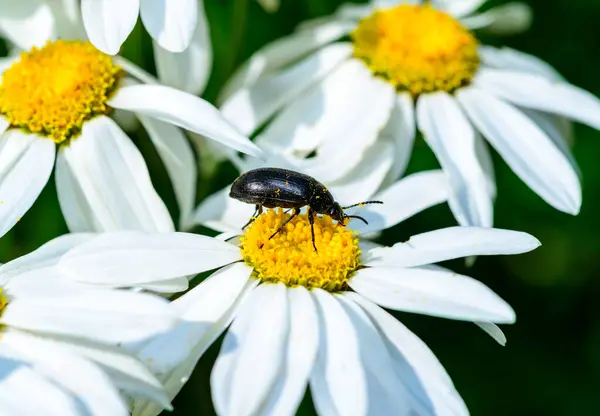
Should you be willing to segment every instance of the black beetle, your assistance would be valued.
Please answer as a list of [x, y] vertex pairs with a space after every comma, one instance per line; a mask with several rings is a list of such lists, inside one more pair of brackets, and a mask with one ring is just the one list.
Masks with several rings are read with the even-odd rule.
[[315, 213], [328, 215], [339, 223], [343, 224], [346, 218], [356, 218], [368, 224], [366, 220], [359, 216], [345, 214], [343, 210], [349, 208], [365, 204], [382, 204], [382, 201], [367, 201], [344, 207], [335, 201], [332, 195], [325, 186], [310, 176], [290, 170], [277, 168], [258, 168], [244, 173], [233, 182], [229, 196], [240, 201], [256, 205], [256, 210], [253, 216], [243, 228], [251, 224], [258, 214], [262, 214], [262, 208], [289, 208], [294, 210], [292, 215], [268, 238], [271, 239], [284, 228], [286, 224], [299, 214], [301, 208], [308, 205], [308, 218], [311, 225], [311, 229], [313, 248], [317, 251], [314, 234], [314, 217]]

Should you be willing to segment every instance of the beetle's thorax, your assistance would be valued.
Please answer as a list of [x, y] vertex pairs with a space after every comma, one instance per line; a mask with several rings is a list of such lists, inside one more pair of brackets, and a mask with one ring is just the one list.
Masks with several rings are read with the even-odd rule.
[[315, 181], [310, 192], [311, 196], [308, 201], [308, 205], [316, 212], [322, 214], [329, 214], [330, 210], [336, 203], [332, 195], [325, 186], [316, 181]]

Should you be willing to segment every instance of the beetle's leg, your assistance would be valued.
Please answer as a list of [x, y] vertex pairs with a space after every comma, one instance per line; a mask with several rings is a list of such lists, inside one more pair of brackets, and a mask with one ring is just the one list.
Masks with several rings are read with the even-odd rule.
[[311, 232], [312, 242], [315, 252], [319, 253], [318, 252], [315, 242], [314, 223], [314, 211], [310, 208], [309, 207], [308, 213], [308, 217], [311, 228]]
[[250, 219], [242, 228], [242, 230], [249, 226], [258, 216], [258, 215], [262, 214], [262, 205], [258, 204], [256, 204], [255, 211], [251, 218]]
[[282, 231], [287, 224], [296, 216], [300, 214], [300, 209], [296, 208], [294, 208], [294, 213], [286, 220], [284, 222], [269, 238], [269, 240], [271, 239], [281, 231]]

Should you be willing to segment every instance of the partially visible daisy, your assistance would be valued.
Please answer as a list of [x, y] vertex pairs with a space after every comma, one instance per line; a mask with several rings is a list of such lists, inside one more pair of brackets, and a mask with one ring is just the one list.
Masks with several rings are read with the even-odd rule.
[[568, 83], [547, 64], [533, 56], [507, 48], [499, 49], [479, 44], [470, 29], [490, 26], [510, 30], [510, 18], [523, 13], [522, 7], [514, 4], [479, 14], [473, 14], [482, 0], [448, 0], [425, 2], [381, 1], [362, 6], [345, 6], [332, 16], [307, 22], [289, 37], [277, 40], [254, 55], [232, 79], [224, 91], [223, 114], [249, 136], [260, 129], [256, 142], [269, 151], [286, 157], [308, 174], [326, 182], [341, 181], [364, 161], [370, 162], [369, 151], [376, 145], [393, 146], [393, 162], [382, 184], [390, 183], [404, 171], [411, 153], [416, 131], [420, 130], [452, 184], [453, 192], [449, 202], [455, 216], [461, 225], [491, 226], [493, 221], [494, 175], [487, 144], [482, 139], [482, 135], [527, 185], [553, 207], [571, 214], [578, 213], [581, 203], [581, 190], [575, 167], [565, 141], [568, 135], [562, 116], [600, 129], [600, 101], [593, 95]]
[[169, 400], [160, 383], [141, 362], [118, 347], [119, 344], [137, 342], [172, 328], [177, 321], [175, 310], [164, 300], [156, 296], [79, 283], [63, 278], [54, 266], [65, 252], [89, 239], [89, 235], [70, 234], [53, 240], [32, 253], [0, 266], [0, 414], [25, 415], [128, 415], [127, 406], [119, 390], [130, 396], [148, 399], [170, 408]]
[[[538, 240], [522, 232], [470, 227], [452, 227], [414, 236], [409, 241], [384, 248], [361, 238], [352, 228], [333, 223], [329, 216], [315, 219], [316, 253], [313, 249], [309, 224], [305, 214], [293, 219], [279, 235], [268, 238], [289, 215], [277, 210], [270, 210], [258, 217], [238, 239], [227, 242], [222, 239], [182, 233], [173, 234], [106, 233], [69, 251], [57, 265], [62, 274], [97, 284], [126, 279], [131, 284], [165, 281], [218, 268], [208, 279], [172, 303], [185, 321], [174, 330], [136, 347], [139, 355], [161, 379], [172, 399], [186, 382], [202, 353], [231, 325], [212, 373], [211, 388], [218, 415], [294, 414], [308, 384], [319, 414], [467, 414], [467, 409], [444, 369], [426, 345], [381, 307], [477, 323], [500, 342], [505, 342], [502, 333], [493, 323], [514, 323], [515, 315], [510, 306], [481, 283], [431, 264], [463, 256], [524, 253], [540, 246]], [[369, 226], [354, 227], [364, 232], [374, 232], [391, 226], [433, 204], [441, 202], [448, 196], [438, 192], [443, 175], [438, 171], [409, 176], [379, 196], [385, 204], [362, 209], [359, 213], [369, 220]], [[157, 415], [161, 408], [144, 401], [137, 401], [132, 415]]]
[[137, 115], [153, 141], [171, 179], [180, 208], [182, 222], [190, 213], [194, 205], [196, 173], [193, 151], [180, 127], [195, 132], [238, 150], [253, 155], [260, 155], [261, 151], [222, 117], [217, 109], [207, 102], [188, 93], [157, 84], [141, 84], [134, 77], [148, 78], [138, 68], [124, 61], [120, 62], [128, 72], [111, 57], [100, 52], [88, 42], [58, 40], [22, 53], [19, 58], [0, 71], [0, 236], [7, 232], [31, 206], [50, 177], [56, 157], [56, 180], [61, 207], [70, 231], [104, 231], [122, 229], [137, 229], [151, 231], [172, 231], [174, 227], [167, 209], [152, 186], [146, 165], [139, 151], [123, 131], [109, 116], [114, 109], [130, 111]]

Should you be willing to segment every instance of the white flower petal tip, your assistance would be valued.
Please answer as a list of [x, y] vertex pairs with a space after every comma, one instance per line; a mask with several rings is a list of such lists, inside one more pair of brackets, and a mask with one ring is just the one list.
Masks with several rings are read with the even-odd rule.
[[377, 247], [369, 250], [366, 266], [405, 267], [411, 267], [431, 264], [462, 257], [469, 257], [483, 255], [508, 255], [525, 253], [534, 250], [542, 244], [535, 237], [523, 232], [490, 228], [468, 227], [450, 227], [414, 236], [404, 243], [398, 243], [391, 247]]
[[430, 207], [449, 200], [450, 188], [447, 178], [443, 172], [439, 170], [422, 172], [410, 175], [398, 181], [382, 192], [376, 195], [371, 199], [384, 201], [382, 205], [366, 205], [356, 212], [368, 220], [368, 226], [358, 221], [352, 221], [352, 228], [362, 233], [378, 231], [391, 227]]
[[257, 0], [264, 10], [270, 13], [274, 13], [279, 9], [280, 5], [280, 0]]
[[83, 22], [87, 35], [91, 42], [95, 46], [101, 51], [110, 55], [116, 55], [119, 51], [123, 43], [132, 31], [136, 23], [139, 12], [139, 0], [131, 0], [121, 3], [121, 2], [101, 0], [82, 0], [81, 9]]
[[[538, 125], [517, 108], [493, 95], [486, 84], [485, 89], [474, 86], [467, 87], [458, 91], [456, 95], [472, 122], [504, 159], [511, 168], [532, 190], [553, 207], [561, 211], [575, 215], [579, 212], [582, 200], [581, 185], [575, 169], [567, 157]], [[523, 84], [521, 92], [529, 89]], [[554, 97], [545, 96], [549, 101], [553, 101]], [[538, 80], [547, 81], [540, 77], [531, 77]], [[538, 94], [530, 93], [536, 96], [539, 100]], [[523, 100], [530, 100], [524, 96]]]
[[198, 7], [198, 21], [190, 44], [185, 51], [178, 53], [173, 53], [161, 47], [156, 43], [154, 45], [154, 55], [158, 77], [163, 84], [197, 95], [201, 95], [209, 79], [212, 67], [213, 54], [209, 28], [207, 18], [205, 14], [203, 2], [199, 2]]
[[474, 322], [475, 326], [476, 325], [493, 338], [498, 344], [502, 346], [506, 346], [507, 340], [506, 336], [500, 328], [496, 325], [490, 322]]
[[488, 20], [484, 30], [499, 36], [509, 36], [518, 34], [528, 30], [531, 26], [533, 19], [533, 10], [528, 4], [520, 2], [511, 2], [493, 8], [479, 16], [475, 16], [465, 19], [465, 24], [472, 27], [468, 21], [475, 21], [479, 19]]
[[356, 272], [349, 282], [350, 287], [361, 295], [382, 306], [391, 309], [473, 322], [486, 321], [497, 323], [515, 323], [516, 315], [511, 306], [486, 286], [477, 280], [442, 269], [432, 268], [367, 267]]
[[198, 0], [141, 0], [141, 18], [147, 31], [157, 42], [161, 47], [172, 52], [182, 52], [188, 47], [192, 39], [196, 27], [198, 15]]
[[558, 114], [588, 125], [600, 131], [600, 99], [591, 93], [581, 88], [563, 81], [552, 79], [533, 73], [524, 73], [513, 70], [486, 68], [481, 68], [474, 80], [474, 84], [480, 87], [487, 92], [519, 106]]
[[119, 89], [112, 98], [109, 103], [112, 107], [131, 111], [156, 118], [194, 132], [253, 157], [263, 158], [263, 151], [246, 137], [239, 133], [221, 114], [215, 107], [206, 101], [194, 95], [169, 87], [158, 85], [133, 85]]

